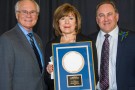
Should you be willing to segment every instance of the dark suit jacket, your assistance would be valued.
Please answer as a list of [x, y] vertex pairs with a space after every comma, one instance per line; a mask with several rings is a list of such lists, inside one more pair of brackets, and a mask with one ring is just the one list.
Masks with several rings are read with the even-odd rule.
[[[124, 34], [124, 37], [122, 41], [122, 35], [118, 35], [118, 45], [117, 50], [116, 65], [116, 78], [117, 86], [117, 90], [135, 90], [135, 33], [134, 33], [130, 31], [129, 32], [128, 30], [128, 34], [126, 38]], [[98, 32], [89, 36], [93, 39], [94, 44], [96, 41], [96, 40]], [[121, 32], [127, 32], [126, 30], [120, 28], [119, 34]]]
[[[60, 37], [57, 37], [57, 38], [47, 43], [45, 50], [45, 57], [46, 63], [45, 61], [46, 67], [49, 61], [50, 63], [50, 58], [52, 55], [52, 43], [60, 43]], [[50, 78], [50, 74], [48, 74], [47, 70], [45, 74], [45, 79], [46, 83], [48, 86], [49, 90], [54, 90], [54, 80], [51, 80]], [[81, 34], [78, 34], [76, 38], [76, 40], [77, 42], [82, 41], [91, 41], [91, 39]]]
[[[44, 71], [42, 74], [40, 71], [38, 63], [35, 55], [33, 50], [30, 45], [30, 44], [24, 34], [20, 29], [18, 25], [16, 25], [13, 29], [3, 34], [0, 38], [0, 90], [46, 90], [45, 88], [44, 77], [43, 78]], [[36, 40], [38, 44], [42, 51], [42, 44], [40, 39], [35, 33], [34, 35]]]

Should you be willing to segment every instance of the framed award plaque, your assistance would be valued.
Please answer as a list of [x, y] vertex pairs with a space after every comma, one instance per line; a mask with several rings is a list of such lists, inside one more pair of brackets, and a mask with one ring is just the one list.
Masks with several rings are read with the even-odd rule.
[[54, 72], [54, 78], [55, 90], [95, 90], [95, 77], [94, 70], [93, 59], [92, 46], [92, 42], [88, 41], [89, 42], [83, 42], [69, 43], [65, 44], [57, 43], [53, 43], [52, 47], [53, 52], [53, 56]]

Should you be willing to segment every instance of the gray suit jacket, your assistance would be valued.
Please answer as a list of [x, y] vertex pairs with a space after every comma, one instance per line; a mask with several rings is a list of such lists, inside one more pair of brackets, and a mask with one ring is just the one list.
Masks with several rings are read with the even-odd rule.
[[[35, 55], [34, 52], [31, 47], [30, 44], [24, 34], [20, 29], [18, 25], [17, 24], [14, 28], [7, 32], [2, 35], [1, 34], [0, 41], [0, 90], [46, 90], [46, 87], [44, 81], [44, 69], [42, 73], [41, 74], [38, 63]], [[41, 49], [42, 51], [43, 49], [42, 44], [40, 39], [35, 33], [34, 35], [36, 40], [38, 44]]]

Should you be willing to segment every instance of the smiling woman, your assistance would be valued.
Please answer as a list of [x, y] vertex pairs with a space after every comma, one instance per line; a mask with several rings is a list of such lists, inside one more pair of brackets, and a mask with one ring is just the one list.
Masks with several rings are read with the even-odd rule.
[[67, 24], [67, 27], [69, 27], [69, 25], [73, 27], [70, 28], [72, 28], [75, 33], [76, 31], [75, 35], [76, 34], [80, 33], [81, 23], [81, 18], [80, 14], [77, 9], [73, 6], [67, 3], [66, 3], [62, 5], [57, 8], [54, 13], [53, 22], [53, 26], [55, 30], [55, 34], [58, 36], [63, 35], [62, 33], [63, 33], [61, 29], [62, 27], [62, 21], [64, 25], [65, 23], [65, 28]]
[[[81, 41], [90, 41], [90, 39], [80, 33], [81, 25], [81, 17], [77, 9], [73, 6], [70, 4], [67, 3], [63, 4], [56, 9], [54, 13], [53, 22], [53, 27], [55, 30], [55, 35], [58, 37], [53, 40], [47, 43], [45, 51], [45, 57], [46, 63], [45, 63], [47, 68], [46, 72], [46, 76], [45, 79], [47, 80], [45, 80], [49, 88], [49, 90], [54, 90], [54, 80], [53, 80], [49, 77], [52, 75], [50, 75], [53, 71], [53, 66], [52, 64], [48, 64], [49, 61], [50, 63], [50, 57], [52, 57], [52, 43], [73, 43]], [[81, 63], [76, 63], [78, 62], [83, 59], [80, 57], [79, 57], [80, 59], [73, 60], [76, 58], [70, 57], [72, 62], [73, 62], [75, 62], [77, 66], [78, 65], [83, 66], [79, 64]], [[68, 64], [67, 60], [65, 59], [64, 58], [63, 64], [66, 69], [67, 69], [66, 67]], [[71, 65], [73, 68], [73, 64], [75, 63], [72, 63]], [[74, 55], [72, 52], [73, 56], [77, 56], [76, 55], [76, 54]], [[76, 71], [75, 69], [74, 71]]]

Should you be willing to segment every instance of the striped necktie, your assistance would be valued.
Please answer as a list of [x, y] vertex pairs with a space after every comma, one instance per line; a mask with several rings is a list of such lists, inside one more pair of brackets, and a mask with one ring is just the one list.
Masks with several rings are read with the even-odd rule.
[[30, 42], [32, 47], [37, 59], [39, 66], [41, 72], [42, 72], [42, 68], [41, 59], [38, 51], [36, 46], [35, 45], [33, 38], [34, 37], [32, 33], [28, 33], [30, 34], [26, 34], [30, 37]]

